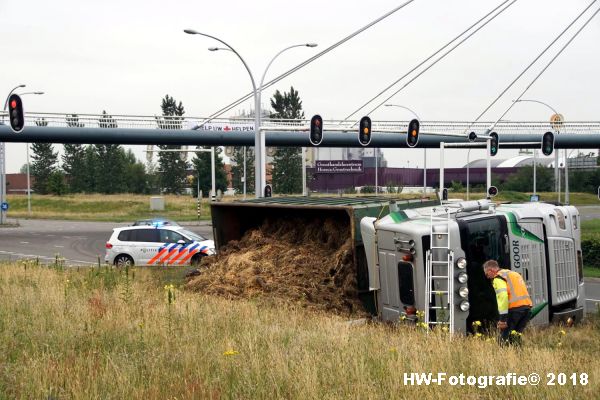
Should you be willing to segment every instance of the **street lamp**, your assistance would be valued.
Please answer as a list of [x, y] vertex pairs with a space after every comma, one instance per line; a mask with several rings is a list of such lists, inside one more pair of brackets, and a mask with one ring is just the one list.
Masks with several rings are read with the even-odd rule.
[[[266, 160], [264, 136], [260, 132], [260, 121], [261, 115], [260, 96], [264, 78], [269, 67], [278, 56], [285, 51], [295, 47], [316, 47], [317, 45], [313, 43], [295, 45], [285, 48], [275, 55], [265, 69], [260, 85], [257, 89], [253, 75], [246, 62], [234, 48], [222, 40], [213, 36], [189, 29], [183, 31], [188, 34], [196, 34], [214, 39], [226, 46], [226, 48], [236, 54], [246, 69], [250, 77], [253, 88], [253, 94], [255, 105], [255, 194], [257, 198], [264, 196], [263, 189], [266, 184], [266, 167], [265, 169]], [[216, 51], [222, 49], [217, 47], [210, 47], [209, 51]]]
[[[6, 170], [5, 143], [0, 141], [0, 204], [4, 204], [6, 197]], [[9, 93], [4, 103], [3, 111], [6, 111], [8, 101], [12, 93], [17, 89], [26, 87], [26, 85], [22, 84], [13, 88]], [[5, 216], [5, 211], [0, 209], [0, 224], [4, 224]]]
[[[258, 100], [257, 95], [257, 90], [254, 78], [251, 71], [242, 56], [231, 46], [222, 40], [213, 36], [189, 29], [185, 29], [184, 32], [188, 34], [192, 34], [204, 36], [216, 40], [224, 45], [238, 57], [246, 69], [250, 77], [253, 89], [253, 93], [255, 104], [255, 110], [257, 109], [256, 106]], [[259, 149], [260, 143], [259, 127], [258, 112], [255, 116], [255, 156], [255, 192], [257, 198], [261, 196], [260, 191], [261, 183], [260, 179], [261, 173], [260, 169], [262, 164], [259, 162], [260, 156], [259, 152], [256, 149]]]
[[[423, 181], [423, 195], [427, 194], [426, 193], [427, 181], [426, 173], [427, 175], [427, 163], [426, 148], [424, 148], [424, 160]], [[420, 119], [418, 115], [411, 109], [405, 106], [396, 104], [385, 104], [386, 107], [396, 107], [404, 109], [410, 112], [411, 113], [420, 121]]]
[[[555, 153], [555, 188], [557, 192], [558, 201], [560, 204], [560, 180], [558, 164], [559, 162], [559, 155], [558, 149]], [[565, 201], [568, 205], [569, 201], [568, 176], [568, 172], [567, 149], [565, 149]], [[518, 99], [513, 101], [514, 103], [521, 102], [529, 102], [541, 104], [548, 108], [556, 115], [560, 115], [557, 110], [548, 104], [544, 102], [538, 100], [532, 99]], [[536, 149], [534, 149], [534, 183], [535, 181], [536, 168], [535, 164], [536, 154]], [[560, 134], [560, 130], [556, 128], [557, 134]], [[534, 190], [535, 193], [535, 187]]]

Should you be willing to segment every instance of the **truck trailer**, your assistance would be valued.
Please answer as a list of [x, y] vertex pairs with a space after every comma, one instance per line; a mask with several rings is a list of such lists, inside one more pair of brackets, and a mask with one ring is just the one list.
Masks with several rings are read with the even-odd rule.
[[407, 317], [414, 319], [416, 311], [423, 311], [424, 322], [430, 326], [444, 325], [452, 332], [472, 332], [473, 323], [479, 321], [484, 326], [491, 326], [498, 318], [495, 294], [490, 281], [485, 277], [482, 266], [489, 259], [497, 260], [500, 266], [520, 273], [524, 277], [535, 309], [547, 304], [532, 320], [532, 324], [545, 325], [556, 321], [579, 320], [583, 318], [585, 301], [582, 268], [580, 217], [576, 208], [539, 202], [495, 205], [488, 199], [476, 201], [449, 202], [440, 205], [400, 210], [391, 205], [389, 214], [382, 218], [366, 217], [361, 219], [360, 226], [367, 262], [369, 290], [375, 293], [376, 313], [381, 320], [394, 322]]

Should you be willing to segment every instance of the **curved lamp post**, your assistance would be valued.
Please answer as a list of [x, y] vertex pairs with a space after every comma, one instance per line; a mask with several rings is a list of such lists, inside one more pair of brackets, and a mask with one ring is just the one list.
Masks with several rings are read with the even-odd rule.
[[[426, 173], [427, 175], [427, 163], [426, 148], [424, 148], [424, 160], [423, 181], [423, 195], [427, 194], [426, 193], [427, 181]], [[418, 115], [411, 109], [405, 106], [396, 104], [385, 104], [386, 107], [396, 107], [404, 109], [410, 112], [411, 113], [420, 121], [420, 119]]]
[[[262, 115], [261, 104], [262, 90], [265, 78], [268, 70], [277, 57], [287, 50], [298, 47], [317, 47], [317, 44], [313, 43], [306, 43], [289, 46], [278, 52], [271, 60], [265, 69], [261, 79], [259, 87], [256, 89], [255, 108], [255, 113], [259, 117], [254, 120], [258, 122], [256, 126], [260, 127]], [[260, 159], [262, 164], [261, 167], [261, 183], [260, 187], [263, 188], [266, 184], [266, 163], [265, 140], [265, 136], [261, 131], [260, 136]], [[306, 195], [306, 170], [304, 152], [304, 146], [302, 149], [302, 157], [303, 195]], [[229, 48], [211, 47], [207, 50], [214, 51], [222, 50], [233, 51]], [[244, 178], [246, 175], [246, 170], [244, 165]], [[245, 183], [244, 181], [244, 196], [245, 194]], [[244, 158], [245, 156], [245, 149], [244, 151]], [[263, 195], [261, 190], [261, 197]]]
[[[255, 117], [254, 121], [255, 129], [255, 194], [257, 198], [264, 196], [263, 191], [266, 181], [266, 174], [265, 163], [266, 157], [264, 149], [264, 136], [261, 137], [260, 128], [261, 109], [260, 104], [260, 94], [265, 75], [269, 67], [278, 56], [285, 51], [295, 47], [315, 47], [317, 44], [303, 44], [290, 46], [278, 52], [269, 63], [263, 75], [260, 86], [257, 88], [253, 74], [245, 61], [237, 51], [231, 46], [219, 38], [190, 29], [185, 29], [184, 32], [188, 34], [195, 34], [211, 38], [223, 44], [228, 50], [233, 52], [241, 61], [249, 74], [253, 88], [253, 94], [255, 105]], [[214, 51], [222, 49], [217, 47], [213, 47], [208, 49]]]
[[[558, 163], [559, 161], [558, 149], [555, 154], [555, 188], [557, 192], [558, 201], [560, 204], [560, 175]], [[568, 168], [567, 151], [565, 148], [565, 200], [566, 204], [569, 204], [568, 174]], [[550, 105], [544, 102], [538, 100], [532, 99], [517, 99], [512, 101], [516, 103], [519, 102], [528, 102], [537, 103], [543, 105], [549, 109], [555, 114], [559, 114], [557, 110]], [[535, 168], [536, 168], [534, 159], [534, 195], [535, 193]], [[536, 149], [534, 149], [534, 158], [535, 160]], [[557, 133], [560, 134], [560, 132], [557, 128]]]

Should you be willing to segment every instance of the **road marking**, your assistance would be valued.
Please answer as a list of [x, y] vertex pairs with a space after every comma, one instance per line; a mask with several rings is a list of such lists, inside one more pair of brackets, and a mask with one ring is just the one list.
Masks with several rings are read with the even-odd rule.
[[60, 245], [54, 245], [54, 247], [59, 248], [64, 248], [64, 246]]
[[20, 244], [29, 244], [29, 242], [25, 241], [21, 241]]
[[594, 299], [586, 299], [586, 301], [596, 302], [600, 303], [600, 300]]

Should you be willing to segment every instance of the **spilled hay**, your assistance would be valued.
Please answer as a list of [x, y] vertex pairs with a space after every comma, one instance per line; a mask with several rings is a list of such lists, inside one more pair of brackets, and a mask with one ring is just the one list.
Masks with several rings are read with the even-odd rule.
[[232, 241], [221, 248], [218, 256], [205, 258], [199, 268], [198, 275], [191, 278], [185, 286], [191, 290], [232, 299], [241, 298], [262, 298], [271, 301], [298, 304], [310, 309], [346, 314], [364, 312], [357, 294], [356, 270], [353, 258], [353, 242], [348, 224], [331, 219], [307, 221], [303, 219], [275, 220], [267, 220], [257, 229], [250, 230], [238, 241]]

